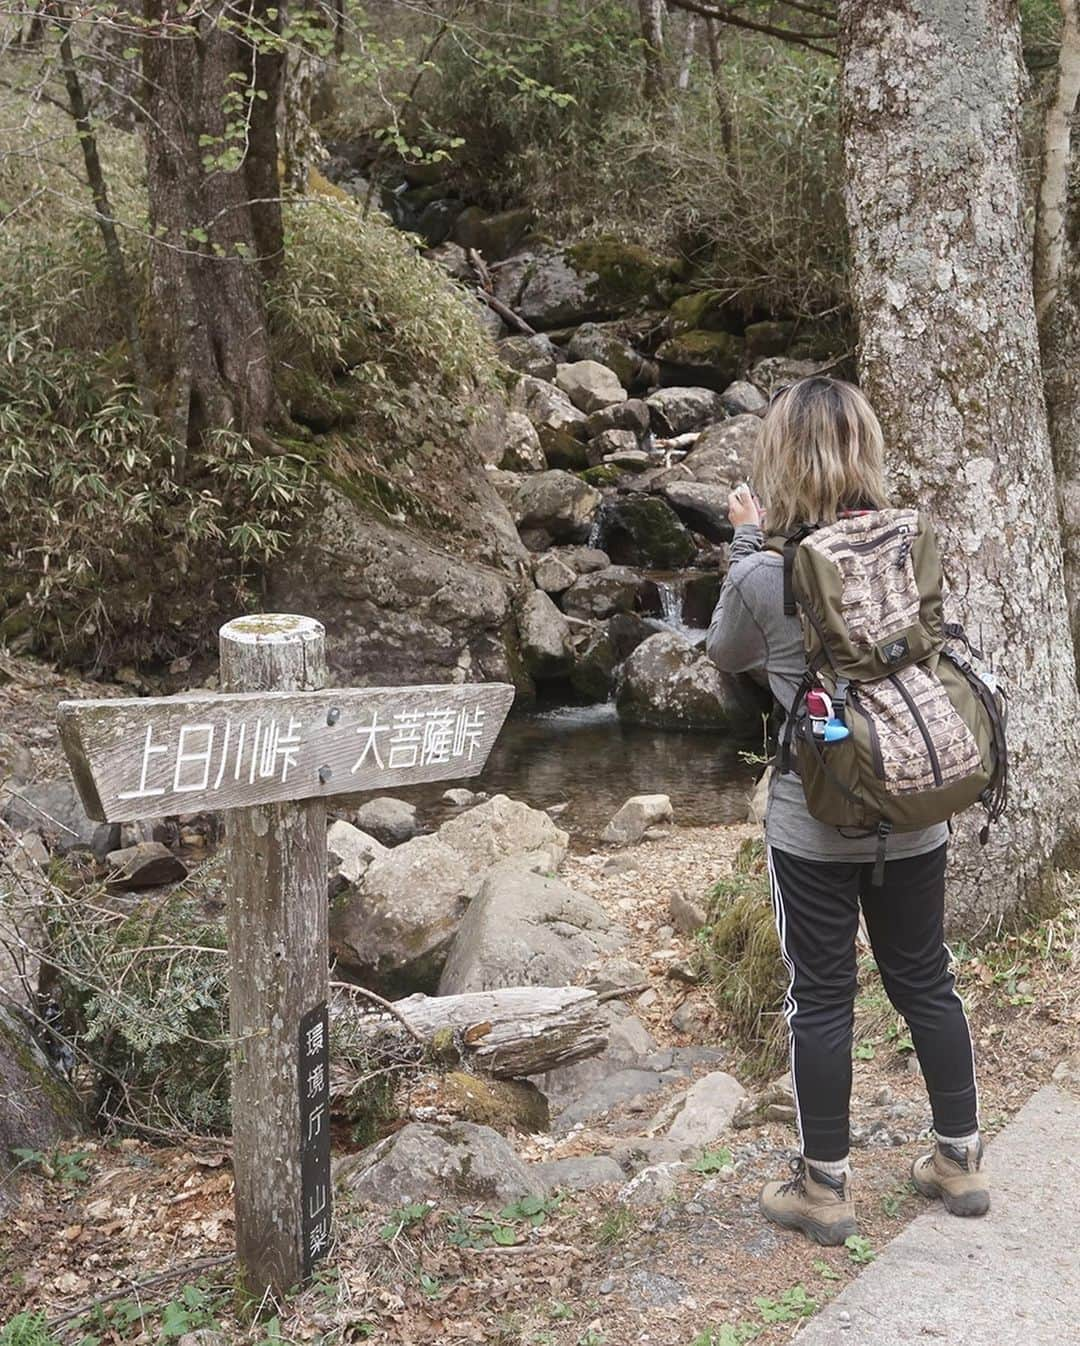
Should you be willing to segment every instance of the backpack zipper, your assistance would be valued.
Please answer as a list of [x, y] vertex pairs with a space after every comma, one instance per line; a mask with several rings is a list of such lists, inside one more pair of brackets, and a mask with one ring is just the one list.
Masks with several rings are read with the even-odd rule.
[[888, 679], [897, 689], [906, 703], [919, 730], [924, 740], [927, 750], [935, 785], [939, 788], [943, 783], [943, 778], [937, 753], [924, 719], [908, 689], [902, 683], [896, 675], [890, 675]]
[[897, 526], [877, 538], [861, 542], [851, 542], [847, 544], [849, 549], [856, 552], [865, 552], [874, 550], [898, 536], [910, 534], [910, 527], [906, 524]]
[[849, 698], [866, 722], [875, 772], [879, 779], [884, 780], [885, 774], [883, 757], [876, 725], [869, 711], [864, 707], [856, 694], [852, 692]]

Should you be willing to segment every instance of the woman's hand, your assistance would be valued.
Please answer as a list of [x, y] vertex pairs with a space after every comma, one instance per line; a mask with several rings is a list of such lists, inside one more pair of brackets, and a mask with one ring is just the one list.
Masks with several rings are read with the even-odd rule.
[[742, 484], [730, 493], [728, 499], [728, 513], [730, 522], [733, 527], [749, 524], [763, 526], [764, 514], [759, 504], [746, 484]]

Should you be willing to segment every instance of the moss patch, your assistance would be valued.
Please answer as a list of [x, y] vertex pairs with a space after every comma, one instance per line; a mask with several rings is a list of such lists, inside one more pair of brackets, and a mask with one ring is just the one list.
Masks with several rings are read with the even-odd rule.
[[576, 473], [581, 480], [594, 487], [601, 487], [614, 485], [618, 480], [621, 474], [620, 469], [610, 464], [601, 464]]
[[670, 311], [671, 330], [675, 333], [699, 329], [710, 331], [729, 331], [737, 316], [731, 312], [727, 294], [723, 291], [711, 289], [691, 293], [676, 300], [672, 305]]
[[605, 517], [604, 547], [614, 564], [654, 566], [663, 569], [677, 569], [689, 564], [697, 550], [691, 536], [667, 502], [657, 497], [641, 495], [632, 495], [617, 500]]
[[658, 349], [656, 355], [664, 370], [665, 381], [672, 384], [692, 383], [721, 391], [739, 377], [744, 361], [744, 344], [741, 338], [725, 332], [694, 330], [668, 339]]
[[585, 241], [568, 248], [567, 256], [576, 269], [597, 276], [591, 287], [591, 296], [607, 311], [618, 312], [667, 302], [673, 285], [683, 273], [683, 264], [676, 258], [659, 256], [640, 246], [613, 239], [598, 239]]

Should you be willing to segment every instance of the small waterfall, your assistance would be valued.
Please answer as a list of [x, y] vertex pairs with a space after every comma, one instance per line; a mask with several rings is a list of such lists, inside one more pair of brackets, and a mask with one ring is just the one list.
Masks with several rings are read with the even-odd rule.
[[587, 541], [589, 547], [603, 550], [608, 518], [611, 502], [606, 498], [600, 502], [593, 519]]
[[702, 643], [705, 637], [705, 631], [699, 627], [691, 626], [685, 621], [683, 613], [684, 587], [685, 579], [680, 576], [662, 578], [653, 576], [660, 600], [662, 616], [659, 620], [667, 627], [673, 630], [689, 642], [696, 645]]
[[667, 624], [679, 628], [682, 623], [682, 595], [680, 590], [674, 582], [669, 580], [656, 580], [657, 587], [660, 597], [663, 621]]

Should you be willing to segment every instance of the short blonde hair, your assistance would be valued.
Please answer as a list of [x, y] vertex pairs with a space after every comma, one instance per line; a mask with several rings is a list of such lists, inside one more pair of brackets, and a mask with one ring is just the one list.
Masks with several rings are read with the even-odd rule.
[[754, 458], [754, 485], [762, 499], [769, 531], [785, 532], [804, 524], [834, 523], [843, 508], [882, 508], [888, 504], [884, 476], [884, 447], [881, 426], [866, 396], [850, 383], [824, 376], [814, 376], [797, 381], [775, 394], [765, 414]]

